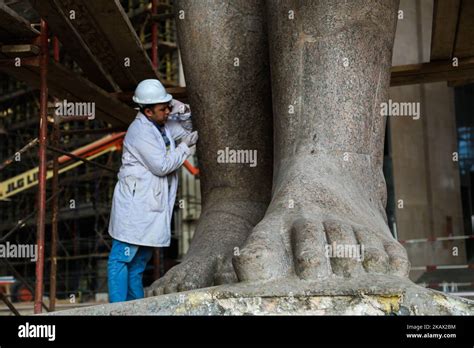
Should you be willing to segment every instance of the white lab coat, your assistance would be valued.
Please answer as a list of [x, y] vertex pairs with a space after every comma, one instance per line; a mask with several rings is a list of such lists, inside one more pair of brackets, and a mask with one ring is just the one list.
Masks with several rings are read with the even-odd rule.
[[[176, 147], [174, 141], [189, 133], [176, 122], [166, 122], [165, 127], [166, 133], [170, 141], [170, 148], [167, 154], [164, 140], [155, 125], [146, 118], [140, 111], [135, 119], [128, 128], [123, 145], [122, 163], [114, 193], [109, 226], [109, 233], [114, 239], [136, 245], [156, 247], [165, 247], [170, 245], [171, 227], [171, 221], [178, 183], [178, 175], [176, 171], [190, 154], [190, 148], [182, 142]], [[172, 176], [168, 187], [168, 175]]]

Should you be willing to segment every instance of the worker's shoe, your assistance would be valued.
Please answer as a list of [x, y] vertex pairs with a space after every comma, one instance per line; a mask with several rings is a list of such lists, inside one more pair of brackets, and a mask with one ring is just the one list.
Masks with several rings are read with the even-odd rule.
[[184, 291], [216, 285], [235, 282], [237, 279], [231, 261], [233, 255], [238, 252], [240, 248], [257, 222], [263, 217], [267, 204], [248, 201], [235, 201], [226, 202], [220, 201], [206, 206], [200, 218], [189, 250], [182, 262], [171, 269], [161, 278], [155, 281], [146, 291], [146, 296], [151, 296]]
[[321, 279], [332, 276], [355, 277], [370, 273], [390, 274], [407, 277], [410, 266], [405, 249], [393, 238], [386, 222], [385, 207], [385, 183], [381, 169], [372, 169], [372, 162], [367, 154], [324, 154], [300, 156], [283, 163], [282, 169], [276, 182], [272, 200], [264, 218], [254, 229], [239, 254], [232, 259], [239, 281], [267, 280], [284, 277], [297, 276], [302, 279]]

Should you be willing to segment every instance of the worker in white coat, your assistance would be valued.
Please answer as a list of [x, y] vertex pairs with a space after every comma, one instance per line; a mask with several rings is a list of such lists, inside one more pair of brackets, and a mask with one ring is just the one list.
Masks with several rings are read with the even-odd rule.
[[[142, 275], [155, 247], [166, 247], [170, 245], [171, 221], [178, 183], [178, 170], [186, 159], [194, 153], [198, 137], [197, 132], [191, 132], [188, 122], [184, 122], [188, 129], [182, 126], [182, 122], [168, 121], [169, 113], [186, 114], [186, 105], [174, 100], [158, 80], [144, 80], [137, 86], [133, 100], [138, 104], [140, 111], [134, 121], [130, 124], [123, 143], [122, 163], [114, 193], [109, 228], [113, 241], [108, 263], [109, 302], [126, 301], [144, 297]], [[181, 140], [177, 147], [174, 140]]]

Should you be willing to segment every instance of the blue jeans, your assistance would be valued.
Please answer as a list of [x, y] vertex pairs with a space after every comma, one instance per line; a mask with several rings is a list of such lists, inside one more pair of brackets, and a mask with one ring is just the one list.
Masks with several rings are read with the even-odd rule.
[[128, 301], [145, 297], [144, 293], [142, 280], [142, 276], [148, 262], [151, 258], [153, 253], [153, 247], [148, 247], [135, 245], [119, 241], [114, 239], [108, 262], [108, 279], [109, 303]]

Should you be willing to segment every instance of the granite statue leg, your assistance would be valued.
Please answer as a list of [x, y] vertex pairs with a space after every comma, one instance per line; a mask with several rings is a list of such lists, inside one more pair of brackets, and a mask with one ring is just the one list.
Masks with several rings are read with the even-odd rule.
[[[302, 279], [321, 279], [332, 276], [349, 278], [363, 276], [368, 273], [408, 276], [410, 266], [405, 249], [393, 238], [388, 227], [385, 214], [386, 188], [382, 171], [383, 145], [385, 122], [380, 113], [380, 104], [388, 99], [391, 58], [397, 18], [398, 0], [351, 0], [268, 0], [267, 6], [274, 121], [274, 175], [271, 202], [262, 221], [254, 228], [239, 255], [234, 257], [233, 262], [239, 281], [255, 281], [297, 276]], [[358, 250], [361, 254], [336, 253], [337, 245], [348, 250]]]
[[[191, 246], [182, 263], [174, 267], [164, 276], [147, 289], [147, 296], [198, 288], [237, 281], [231, 260], [234, 251], [241, 247], [252, 229], [263, 217], [271, 197], [273, 143], [272, 138], [272, 114], [268, 41], [265, 18], [265, 3], [261, 0], [198, 1], [188, 0], [177, 0], [176, 5], [178, 35], [189, 98], [193, 114], [194, 123], [200, 134], [198, 149], [203, 210]], [[227, 149], [232, 150], [249, 150], [257, 156], [255, 166], [248, 163], [222, 163], [217, 156]]]

